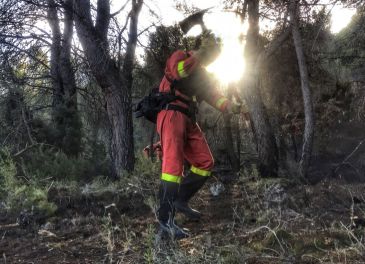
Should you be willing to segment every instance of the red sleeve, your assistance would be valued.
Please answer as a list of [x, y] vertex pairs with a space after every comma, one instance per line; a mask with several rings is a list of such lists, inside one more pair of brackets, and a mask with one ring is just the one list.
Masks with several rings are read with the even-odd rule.
[[168, 60], [166, 64], [165, 75], [169, 78], [173, 80], [178, 80], [189, 76], [196, 68], [199, 64], [199, 61], [193, 56], [191, 52], [186, 52], [179, 50], [175, 52], [174, 52]]

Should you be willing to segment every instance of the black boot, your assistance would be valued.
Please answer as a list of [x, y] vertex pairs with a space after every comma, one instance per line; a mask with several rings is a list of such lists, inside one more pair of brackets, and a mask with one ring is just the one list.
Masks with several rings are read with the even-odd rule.
[[178, 193], [179, 185], [178, 183], [163, 181], [162, 179], [159, 192], [160, 206], [158, 210], [157, 215], [159, 222], [160, 226], [158, 236], [163, 239], [166, 238], [176, 239], [176, 240], [188, 237], [189, 236], [188, 231], [177, 226], [174, 221], [175, 212], [174, 203]]
[[199, 220], [201, 217], [201, 213], [196, 210], [191, 208], [188, 203], [193, 196], [201, 189], [208, 177], [206, 176], [201, 176], [190, 171], [188, 175], [184, 178], [181, 184], [177, 199], [174, 203], [175, 207], [177, 211], [183, 213], [187, 217], [192, 220]]

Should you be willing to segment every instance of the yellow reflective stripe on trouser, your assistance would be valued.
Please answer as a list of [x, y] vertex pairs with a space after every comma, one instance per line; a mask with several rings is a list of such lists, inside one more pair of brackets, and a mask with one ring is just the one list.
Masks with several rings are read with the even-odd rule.
[[221, 109], [222, 106], [228, 99], [224, 97], [222, 97], [216, 101], [216, 104], [215, 104], [218, 109]]
[[209, 176], [211, 175], [211, 171], [209, 171], [197, 168], [198, 167], [191, 166], [191, 171], [196, 174], [202, 176]]
[[162, 180], [170, 182], [179, 183], [181, 182], [181, 178], [183, 178], [181, 176], [177, 176], [166, 173], [162, 173], [161, 178]]
[[188, 76], [189, 75], [185, 72], [184, 65], [185, 61], [180, 61], [178, 64], [178, 73], [181, 78], [184, 78]]

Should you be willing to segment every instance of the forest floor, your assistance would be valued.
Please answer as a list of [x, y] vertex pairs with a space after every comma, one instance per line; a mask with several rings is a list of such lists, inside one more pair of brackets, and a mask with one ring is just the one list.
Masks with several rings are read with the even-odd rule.
[[192, 237], [178, 241], [163, 241], [156, 244], [155, 235], [157, 225], [153, 209], [156, 203], [154, 194], [158, 183], [143, 187], [131, 183], [127, 189], [120, 189], [106, 185], [97, 187], [88, 185], [81, 188], [53, 187], [49, 190], [49, 200], [55, 203], [58, 208], [55, 215], [47, 218], [30, 211], [24, 211], [20, 214], [4, 213], [0, 214], [0, 263], [365, 263], [364, 225], [365, 207], [364, 184], [347, 184], [335, 179], [325, 180], [314, 185], [299, 185], [293, 181], [278, 179], [259, 179], [254, 176], [240, 176], [233, 179], [219, 177], [225, 188], [218, 196], [213, 196], [210, 188], [217, 184], [217, 178], [211, 178], [191, 204], [205, 215], [199, 222], [191, 222], [179, 214], [176, 221], [182, 226], [190, 229]]

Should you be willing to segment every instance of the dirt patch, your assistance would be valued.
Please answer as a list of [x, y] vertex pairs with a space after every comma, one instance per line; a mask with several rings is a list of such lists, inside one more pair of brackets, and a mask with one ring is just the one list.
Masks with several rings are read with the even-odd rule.
[[145, 204], [144, 197], [141, 193], [133, 192], [126, 194], [122, 194], [121, 192], [105, 191], [101, 191], [90, 193], [79, 193], [69, 192], [66, 188], [60, 189], [53, 188], [49, 190], [48, 197], [49, 197], [48, 201], [55, 203], [57, 207], [56, 215], [66, 217], [64, 216], [71, 217], [76, 214], [84, 216], [91, 214], [98, 216], [105, 216], [109, 214], [113, 217], [116, 217], [120, 215], [127, 214], [132, 217], [148, 214], [151, 210], [149, 206]]
[[146, 194], [132, 193], [126, 196], [106, 192], [102, 195], [71, 194], [67, 189], [50, 190], [50, 199], [60, 207], [54, 216], [42, 224], [37, 223], [29, 227], [12, 226], [8, 223], [16, 223], [16, 215], [9, 215], [3, 219], [0, 229], [0, 255], [4, 263], [169, 263], [177, 262], [182, 263], [309, 263], [365, 263], [362, 236], [365, 227], [355, 223], [354, 218], [364, 219], [365, 204], [362, 192], [365, 186], [361, 184], [353, 185], [332, 181], [325, 181], [312, 186], [298, 186], [292, 182], [280, 179], [257, 180], [243, 177], [224, 184], [225, 189], [219, 196], [213, 196], [209, 188], [216, 182], [213, 178], [209, 180], [204, 188], [193, 200], [191, 205], [203, 213], [202, 219], [198, 222], [190, 221], [180, 214], [176, 219], [178, 224], [189, 229], [193, 237], [176, 242], [168, 241], [158, 245], [153, 242], [157, 226], [154, 214], [146, 202]]

